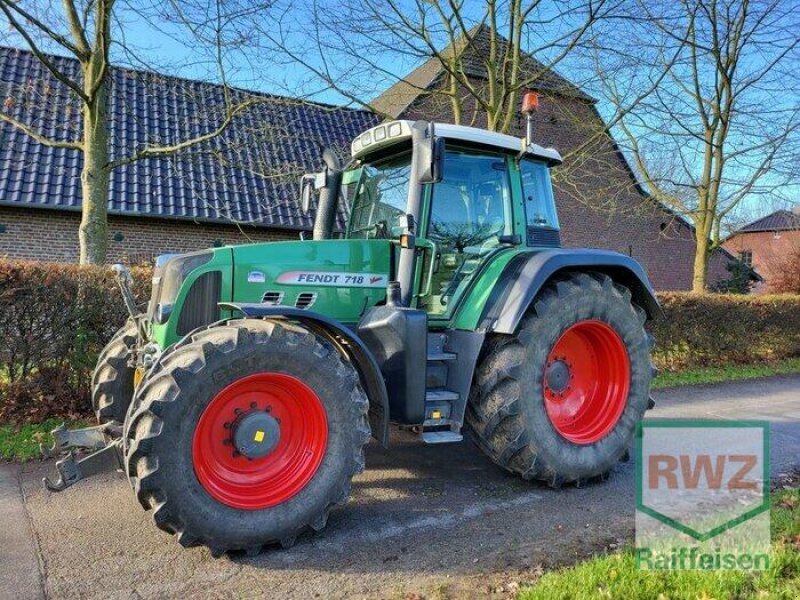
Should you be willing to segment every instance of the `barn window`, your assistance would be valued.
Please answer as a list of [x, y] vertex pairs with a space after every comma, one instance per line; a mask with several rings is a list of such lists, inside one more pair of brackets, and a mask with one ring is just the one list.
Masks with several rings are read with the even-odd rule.
[[751, 250], [744, 250], [739, 253], [739, 258], [742, 263], [749, 267], [752, 267], [752, 262], [753, 256]]

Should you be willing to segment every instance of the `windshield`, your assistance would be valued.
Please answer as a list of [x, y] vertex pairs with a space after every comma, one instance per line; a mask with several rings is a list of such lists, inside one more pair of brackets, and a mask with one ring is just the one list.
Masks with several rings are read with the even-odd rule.
[[373, 164], [366, 164], [346, 172], [343, 179], [345, 191], [350, 207], [350, 217], [347, 237], [351, 239], [369, 239], [398, 237], [401, 232], [400, 219], [406, 212], [410, 173], [411, 154], [407, 153]]

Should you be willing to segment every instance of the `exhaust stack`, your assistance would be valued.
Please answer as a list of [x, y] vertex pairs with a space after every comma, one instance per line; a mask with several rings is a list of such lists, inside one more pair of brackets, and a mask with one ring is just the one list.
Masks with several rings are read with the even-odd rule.
[[322, 156], [325, 165], [324, 170], [324, 185], [321, 189], [313, 231], [313, 240], [331, 239], [337, 212], [342, 175], [342, 169], [338, 157], [329, 149], [325, 149]]

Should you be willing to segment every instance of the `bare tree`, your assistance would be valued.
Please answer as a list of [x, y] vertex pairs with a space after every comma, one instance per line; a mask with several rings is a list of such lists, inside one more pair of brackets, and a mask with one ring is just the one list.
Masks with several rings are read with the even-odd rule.
[[[636, 0], [627, 6], [630, 16], [625, 28], [608, 33], [592, 55], [602, 93], [621, 116], [616, 122], [624, 150], [632, 160], [645, 188], [657, 201], [689, 219], [694, 226], [696, 242], [692, 291], [701, 293], [707, 290], [709, 255], [721, 242], [724, 223], [746, 199], [750, 202], [778, 194], [796, 173], [800, 111], [797, 67], [800, 20], [796, 4], [791, 0], [688, 0], [670, 1]], [[652, 87], [653, 78], [662, 79], [660, 85]]]
[[[604, 46], [598, 33], [624, 24], [631, 16], [620, 9], [625, 0], [568, 0], [557, 3], [546, 0], [491, 0], [479, 3], [460, 0], [346, 0], [335, 3], [313, 0], [310, 5], [292, 0], [283, 0], [275, 26], [261, 32], [260, 40], [270, 51], [279, 51], [284, 58], [284, 67], [304, 71], [306, 92], [332, 91], [354, 104], [390, 118], [397, 117], [399, 105], [415, 114], [517, 135], [525, 127], [519, 107], [522, 94], [535, 89], [542, 97], [542, 107], [535, 121], [534, 135], [545, 143], [557, 143], [565, 162], [553, 173], [555, 186], [570, 199], [610, 218], [625, 213], [651, 213], [659, 207], [642, 196], [637, 183], [621, 160], [609, 130], [639, 101], [661, 84], [666, 74], [662, 72], [616, 108], [600, 116], [583, 86], [594, 87], [595, 70], [578, 67], [587, 50]], [[569, 81], [555, 71], [562, 69], [570, 75]]]
[[344, 0], [333, 5], [323, 0], [313, 0], [310, 6], [288, 0], [276, 26], [262, 30], [262, 37], [285, 55], [287, 63], [302, 67], [308, 76], [308, 87], [332, 90], [353, 103], [381, 113], [381, 107], [371, 103], [377, 91], [397, 82], [410, 68], [432, 58], [443, 68], [443, 80], [433, 92], [426, 85], [405, 80], [404, 84], [427, 96], [433, 93], [449, 106], [455, 122], [469, 124], [479, 119], [489, 130], [509, 132], [518, 117], [521, 93], [532, 88], [551, 89], [569, 87], [573, 94], [578, 89], [553, 74], [555, 68], [592, 35], [593, 25], [608, 14], [617, 2], [613, 0], [567, 0], [558, 4], [542, 0], [488, 0], [482, 4], [461, 0]]
[[[82, 154], [82, 216], [79, 233], [81, 263], [104, 263], [107, 249], [107, 208], [110, 174], [116, 168], [142, 159], [167, 157], [208, 141], [222, 134], [239, 114], [262, 99], [232, 90], [227, 82], [228, 52], [246, 44], [247, 31], [241, 24], [250, 17], [268, 10], [270, 2], [243, 2], [220, 0], [174, 0], [166, 5], [139, 3], [127, 4], [122, 0], [0, 0], [0, 9], [14, 41], [19, 40], [40, 62], [47, 77], [42, 82], [28, 82], [8, 89], [0, 114], [0, 118], [45, 146], [77, 151]], [[210, 60], [224, 89], [222, 101], [208, 110], [209, 120], [198, 133], [166, 143], [150, 140], [112, 154], [112, 142], [109, 138], [111, 77], [111, 51], [116, 45], [127, 57], [140, 57], [131, 40], [127, 40], [120, 14], [126, 11], [142, 19], [151, 16], [153, 24], [166, 23], [182, 27], [187, 45], [191, 45], [198, 56]], [[74, 127], [68, 117], [71, 106], [80, 111], [80, 127]], [[77, 61], [79, 68], [73, 69], [70, 62], [53, 55], [50, 51], [66, 54]], [[59, 120], [63, 120], [49, 128], [41, 125], [46, 119]]]

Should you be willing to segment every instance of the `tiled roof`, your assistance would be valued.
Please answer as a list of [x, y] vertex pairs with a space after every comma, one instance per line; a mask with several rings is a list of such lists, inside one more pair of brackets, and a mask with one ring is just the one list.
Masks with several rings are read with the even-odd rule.
[[[403, 113], [418, 97], [423, 96], [439, 82], [445, 71], [439, 59], [432, 57], [377, 97], [370, 104], [375, 110], [392, 118], [400, 118]], [[466, 75], [481, 79], [487, 79], [485, 63], [480, 57], [488, 55], [491, 37], [489, 29], [483, 24], [469, 31], [470, 47], [465, 49], [467, 37], [462, 35], [452, 44], [440, 51], [444, 57], [463, 52], [462, 61]], [[521, 53], [521, 72], [529, 77], [538, 75], [535, 81], [530, 88], [578, 97], [588, 101], [594, 100], [576, 86], [526, 53]], [[508, 44], [507, 40], [497, 35], [498, 54], [502, 56], [505, 52]]]
[[787, 210], [778, 210], [739, 229], [736, 233], [749, 232], [773, 231], [800, 230], [800, 214]]
[[[351, 138], [381, 120], [369, 112], [235, 90], [233, 99], [254, 98], [259, 102], [235, 120], [223, 135], [171, 158], [144, 159], [112, 171], [108, 205], [110, 213], [211, 221], [255, 223], [263, 226], [305, 229], [312, 227], [313, 215], [303, 215], [299, 208], [297, 174], [320, 169], [322, 148], [330, 146], [346, 156]], [[222, 113], [223, 88], [217, 85], [139, 71], [113, 68], [109, 109], [112, 114], [110, 133], [112, 159], [125, 157], [148, 143], [171, 144], [213, 130]], [[80, 210], [82, 152], [44, 146], [6, 122], [0, 120], [0, 205]], [[80, 102], [28, 51], [0, 47], [0, 109], [52, 139], [75, 140], [80, 134]], [[58, 68], [75, 78], [80, 65], [70, 58], [52, 57]]]

